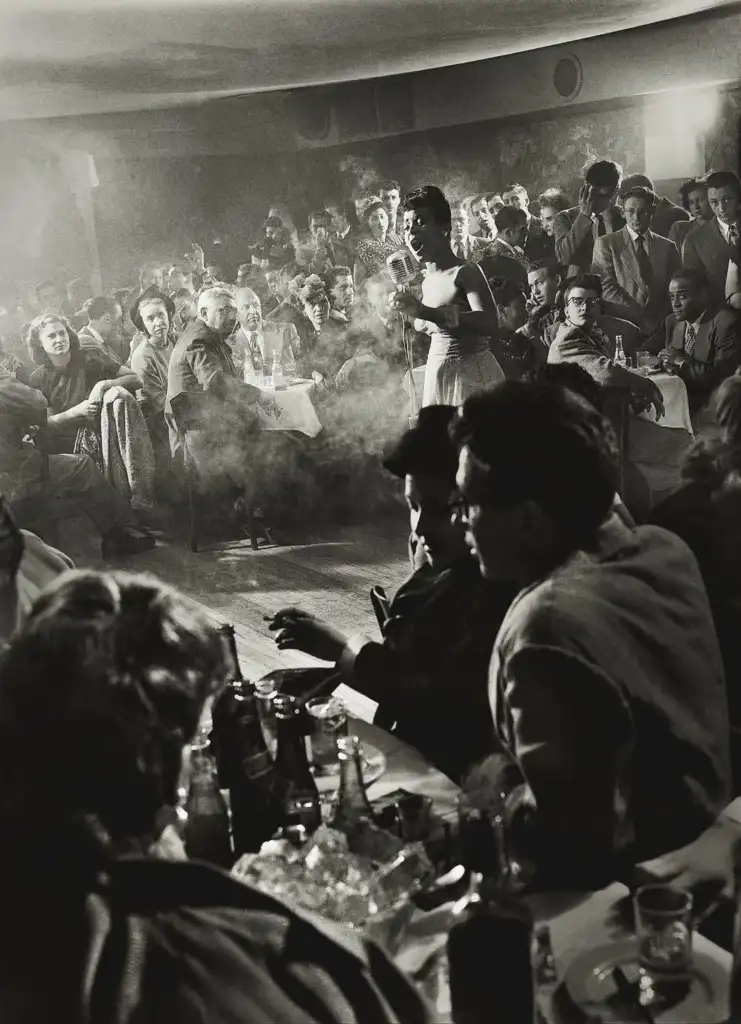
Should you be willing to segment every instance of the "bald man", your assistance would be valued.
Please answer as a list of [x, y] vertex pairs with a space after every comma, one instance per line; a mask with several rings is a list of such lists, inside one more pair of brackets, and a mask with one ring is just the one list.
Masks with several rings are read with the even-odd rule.
[[243, 287], [236, 290], [237, 313], [238, 321], [230, 340], [235, 363], [244, 370], [245, 365], [250, 361], [254, 370], [259, 373], [262, 365], [267, 365], [268, 371], [272, 367], [276, 353], [285, 372], [288, 367], [295, 367], [300, 348], [298, 335], [294, 324], [263, 320], [260, 297], [251, 288]]

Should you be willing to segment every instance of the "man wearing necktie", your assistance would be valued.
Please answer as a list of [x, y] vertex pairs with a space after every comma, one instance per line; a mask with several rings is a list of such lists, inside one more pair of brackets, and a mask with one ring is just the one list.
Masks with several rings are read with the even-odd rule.
[[638, 325], [647, 334], [651, 335], [669, 314], [668, 287], [671, 276], [680, 267], [680, 259], [675, 244], [649, 230], [656, 198], [655, 194], [642, 186], [636, 186], [625, 194], [623, 210], [627, 225], [619, 231], [609, 233], [595, 240], [593, 256], [594, 271], [601, 277], [604, 300], [611, 305], [616, 313]]
[[717, 307], [712, 301], [706, 276], [700, 271], [684, 268], [673, 275], [668, 289], [672, 312], [647, 344], [647, 350], [657, 353], [663, 368], [681, 377], [687, 386], [690, 408], [693, 414], [705, 408], [711, 394], [723, 379], [731, 375], [741, 362], [741, 319], [731, 310]]
[[238, 320], [230, 340], [234, 358], [244, 376], [246, 370], [258, 375], [271, 371], [276, 353], [285, 372], [294, 373], [299, 349], [299, 342], [295, 325], [263, 320], [260, 299], [252, 289], [245, 287], [237, 290], [236, 296]]
[[622, 167], [613, 161], [597, 161], [588, 168], [579, 196], [578, 206], [558, 213], [553, 222], [554, 239], [556, 259], [567, 269], [566, 278], [591, 270], [594, 244], [595, 240], [623, 227], [624, 219], [614, 203], [622, 175]]
[[741, 232], [741, 181], [736, 173], [730, 170], [722, 170], [707, 175], [708, 201], [714, 215], [713, 219], [691, 230], [686, 237], [683, 247], [683, 261], [686, 267], [703, 271], [708, 279], [711, 299], [718, 305], [725, 304], [726, 284], [730, 261], [739, 264], [739, 239]]

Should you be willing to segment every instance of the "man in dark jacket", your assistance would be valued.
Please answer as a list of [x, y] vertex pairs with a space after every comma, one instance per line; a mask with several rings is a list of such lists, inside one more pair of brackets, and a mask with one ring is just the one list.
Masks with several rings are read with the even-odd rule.
[[[665, 238], [669, 238], [669, 234], [673, 224], [682, 221], [689, 221], [690, 217], [688, 212], [665, 197], [657, 197], [657, 201], [654, 206], [650, 226], [652, 232]], [[646, 174], [637, 173], [624, 177], [620, 186], [620, 198], [626, 196], [634, 187], [639, 186], [655, 193], [653, 182]]]
[[591, 269], [594, 242], [596, 238], [621, 229], [625, 223], [621, 213], [614, 204], [623, 169], [613, 161], [598, 161], [588, 168], [583, 186], [580, 190], [578, 206], [558, 214], [554, 221], [555, 257], [565, 269], [567, 278]]

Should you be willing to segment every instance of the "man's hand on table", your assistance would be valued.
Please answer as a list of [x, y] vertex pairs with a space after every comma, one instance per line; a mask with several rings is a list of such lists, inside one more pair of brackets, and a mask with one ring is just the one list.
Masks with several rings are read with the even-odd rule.
[[635, 379], [631, 381], [631, 392], [639, 397], [638, 398], [647, 402], [649, 406], [653, 406], [656, 412], [656, 420], [658, 421], [665, 413], [663, 396], [658, 386], [651, 378], [641, 376], [634, 374]]
[[663, 855], [639, 865], [640, 877], [647, 876], [644, 881], [666, 882], [684, 890], [712, 889], [725, 896], [734, 897], [734, 852], [737, 844], [741, 843], [741, 825], [726, 818], [721, 818], [694, 841], [680, 849]]
[[660, 351], [657, 357], [660, 364], [665, 371], [672, 373], [679, 369], [685, 361], [685, 357], [676, 351], [671, 349], [665, 349]]
[[326, 662], [336, 662], [344, 650], [347, 640], [346, 635], [325, 621], [298, 608], [290, 607], [281, 610], [272, 617], [269, 628], [277, 631], [275, 641], [280, 650], [297, 649]]

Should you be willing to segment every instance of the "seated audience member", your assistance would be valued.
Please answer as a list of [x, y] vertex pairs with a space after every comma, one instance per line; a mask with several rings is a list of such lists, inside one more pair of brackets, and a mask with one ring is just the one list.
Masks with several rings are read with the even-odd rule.
[[460, 779], [471, 765], [493, 751], [487, 692], [487, 670], [497, 630], [516, 591], [512, 586], [483, 582], [467, 547], [460, 518], [451, 518], [450, 504], [455, 494], [456, 453], [446, 433], [455, 411], [449, 406], [423, 407], [416, 425], [405, 433], [383, 464], [403, 482], [412, 531], [426, 559], [393, 598], [380, 643], [363, 636], [350, 637], [310, 613], [292, 607], [278, 612], [271, 625], [280, 649], [298, 649], [335, 664], [347, 683], [378, 702], [381, 716], [396, 722], [394, 733], [420, 751], [451, 778]]
[[654, 381], [630, 371], [614, 362], [617, 335], [622, 335], [625, 350], [629, 353], [640, 345], [641, 336], [633, 324], [613, 317], [601, 316], [601, 281], [596, 275], [584, 274], [568, 280], [563, 291], [564, 309], [564, 321], [557, 325], [548, 353], [548, 363], [574, 362], [584, 368], [600, 385], [610, 387], [626, 387], [639, 402], [655, 406], [657, 417], [663, 412], [663, 400], [659, 389]]
[[683, 262], [686, 267], [704, 271], [708, 279], [711, 300], [720, 305], [725, 299], [729, 262], [734, 256], [737, 260], [741, 226], [739, 216], [741, 205], [741, 180], [732, 170], [711, 172], [706, 178], [709, 204], [714, 215], [713, 219], [696, 227], [687, 234], [683, 247]]
[[512, 281], [524, 289], [527, 285], [527, 262], [521, 247], [526, 229], [526, 217], [523, 211], [506, 205], [497, 214], [495, 220], [498, 236], [488, 244], [490, 252], [478, 262], [490, 285], [495, 286], [495, 282]]
[[34, 302], [36, 308], [39, 314], [44, 313], [62, 313], [63, 300], [54, 281], [49, 278], [38, 283], [33, 290]]
[[345, 265], [352, 261], [354, 255], [345, 245], [332, 236], [332, 218], [327, 210], [319, 209], [311, 212], [308, 217], [309, 239], [306, 244], [297, 246], [296, 259], [302, 269], [309, 274], [325, 275], [335, 265]]
[[197, 314], [197, 310], [196, 297], [188, 289], [184, 288], [175, 292], [172, 296], [172, 300], [174, 304], [175, 310], [171, 325], [172, 331], [176, 337], [180, 335], [187, 325], [195, 319]]
[[661, 197], [656, 194], [653, 182], [647, 175], [639, 173], [624, 176], [621, 183], [619, 195], [621, 202], [634, 187], [645, 188], [656, 196], [650, 223], [650, 228], [652, 232], [665, 238], [670, 238], [670, 233], [674, 224], [689, 221], [690, 215], [686, 210], [672, 202], [666, 197]]
[[266, 320], [282, 323], [289, 323], [293, 325], [299, 338], [299, 347], [302, 358], [307, 358], [310, 345], [313, 340], [313, 327], [311, 322], [305, 315], [302, 304], [298, 297], [298, 288], [293, 284], [304, 279], [297, 264], [289, 264], [280, 269], [280, 282], [281, 302], [272, 313], [264, 315]]
[[493, 294], [499, 317], [499, 328], [498, 337], [490, 342], [491, 349], [507, 379], [520, 379], [535, 368], [538, 362], [545, 362], [547, 353], [543, 345], [538, 345], [537, 349], [532, 341], [522, 331], [527, 322], [526, 297], [524, 292], [512, 282], [505, 281], [502, 285], [494, 289]]
[[493, 213], [487, 200], [487, 196], [482, 194], [473, 197], [470, 203], [470, 213], [472, 221], [478, 225], [478, 237], [486, 242], [491, 241], [496, 238], [497, 232], [495, 221], [495, 214]]
[[[0, 475], [4, 481], [5, 497], [18, 519], [20, 526], [44, 526], [66, 516], [88, 516], [102, 535], [102, 552], [104, 559], [135, 553], [155, 547], [154, 538], [133, 527], [131, 513], [123, 501], [110, 486], [89, 455], [47, 454], [42, 450], [54, 445], [48, 441], [55, 425], [48, 423], [48, 405], [40, 392], [18, 381], [10, 374], [0, 371]], [[36, 434], [36, 445], [24, 439], [31, 434]]]
[[367, 1019], [369, 1005], [378, 1024], [427, 1024], [431, 1020], [413, 986], [371, 942], [302, 913], [205, 863], [188, 863], [171, 824], [204, 704], [228, 673], [219, 637], [192, 603], [153, 579], [120, 573], [76, 572], [61, 578], [40, 597], [0, 664], [2, 766], [6, 785], [2, 808], [3, 907], [7, 926], [2, 945], [3, 983], [0, 1005], [3, 1019], [34, 1020], [194, 1020], [206, 1013], [211, 1024], [248, 1020], [285, 1024], [356, 1024]]
[[[179, 460], [184, 457], [186, 447], [204, 479], [218, 475], [222, 465], [213, 463], [217, 454], [230, 434], [233, 420], [243, 411], [246, 427], [256, 429], [256, 404], [262, 400], [260, 390], [241, 381], [234, 362], [229, 341], [237, 321], [237, 303], [232, 290], [225, 287], [204, 288], [198, 296], [198, 317], [186, 327], [175, 345], [168, 367], [168, 385], [165, 414], [169, 430], [172, 456]], [[229, 450], [229, 468], [239, 461], [238, 451]]]
[[696, 270], [680, 269], [673, 274], [669, 286], [669, 297], [672, 311], [647, 345], [647, 349], [657, 353], [665, 369], [680, 376], [687, 386], [690, 408], [693, 414], [702, 409], [719, 383], [734, 372], [741, 361], [741, 318], [730, 309], [713, 307], [710, 302], [708, 284], [704, 274]]
[[697, 560], [708, 594], [725, 668], [731, 726], [731, 747], [735, 796], [741, 792], [741, 649], [739, 642], [741, 622], [741, 377], [735, 374], [720, 385], [713, 402], [715, 416], [720, 432], [720, 437], [699, 440], [686, 455], [681, 486], [653, 508], [649, 521], [679, 536], [691, 549]]
[[[556, 216], [570, 208], [570, 200], [563, 192], [556, 188], [546, 190], [537, 197], [537, 202], [540, 209], [540, 222], [544, 233], [549, 239], [554, 239], [554, 224]], [[553, 242], [551, 250], [546, 258], [555, 259], [555, 245]]]
[[557, 259], [566, 269], [566, 278], [590, 271], [593, 261], [593, 248], [595, 239], [608, 233], [620, 230], [625, 222], [620, 211], [614, 204], [622, 174], [622, 167], [611, 161], [598, 161], [588, 168], [584, 183], [580, 189], [578, 205], [557, 215], [554, 221], [555, 254]]
[[401, 210], [401, 184], [395, 180], [387, 180], [379, 184], [377, 193], [387, 212], [389, 223], [389, 231], [400, 236], [403, 234], [403, 218]]
[[62, 311], [75, 329], [79, 329], [86, 322], [85, 311], [85, 305], [93, 296], [90, 280], [85, 278], [75, 278], [67, 283], [66, 290], [66, 299], [62, 304]]
[[300, 277], [294, 283], [305, 314], [311, 323], [314, 332], [306, 353], [302, 356], [302, 361], [309, 360], [314, 372], [318, 372], [323, 378], [334, 379], [341, 366], [351, 354], [347, 342], [347, 326], [330, 318], [330, 303], [323, 280], [315, 274], [307, 277]]
[[508, 381], [466, 400], [455, 433], [461, 451], [457, 480], [468, 523], [468, 538], [486, 579], [514, 581], [521, 587], [498, 632], [490, 669], [490, 698], [497, 735], [521, 771], [532, 795], [531, 846], [538, 873], [536, 884], [561, 888], [603, 882], [625, 874], [638, 862], [689, 842], [711, 824], [729, 797], [728, 715], [722, 662], [705, 589], [695, 561], [686, 545], [672, 534], [652, 527], [628, 528], [612, 510], [617, 485], [612, 434], [602, 416], [581, 397], [562, 388]]
[[361, 220], [362, 234], [356, 246], [354, 272], [354, 279], [356, 287], [364, 280], [385, 268], [387, 258], [396, 252], [405, 248], [403, 238], [389, 229], [388, 213], [380, 198], [372, 195], [366, 204]]
[[88, 323], [80, 329], [78, 336], [82, 350], [96, 345], [105, 354], [120, 365], [127, 362], [129, 355], [129, 342], [122, 329], [123, 310], [121, 305], [115, 298], [108, 296], [97, 296], [90, 300], [86, 308]]
[[683, 207], [688, 215], [687, 219], [675, 221], [671, 226], [667, 237], [674, 243], [681, 255], [684, 241], [690, 230], [704, 223], [712, 220], [713, 214], [708, 201], [708, 191], [705, 179], [691, 178], [682, 183], [679, 192]]
[[249, 288], [241, 288], [236, 290], [237, 321], [229, 340], [235, 365], [241, 376], [250, 375], [250, 371], [257, 376], [262, 376], [264, 367], [269, 374], [277, 356], [284, 372], [295, 373], [299, 343], [295, 328], [289, 323], [283, 324], [263, 319], [261, 303], [257, 294]]
[[277, 268], [270, 268], [264, 272], [264, 282], [267, 289], [267, 294], [263, 306], [263, 311], [266, 316], [271, 312], [275, 310], [282, 300], [280, 277], [280, 270]]
[[96, 347], [81, 349], [77, 336], [63, 320], [53, 315], [38, 317], [29, 324], [28, 343], [32, 359], [39, 368], [31, 375], [30, 384], [44, 395], [51, 411], [48, 422], [54, 432], [50, 436], [50, 450], [56, 453], [82, 453], [90, 455], [133, 509], [144, 518], [153, 510], [154, 454], [146, 423], [134, 395], [142, 386], [142, 380], [129, 367], [118, 363]]
[[[183, 289], [194, 295], [197, 286], [195, 281], [193, 268], [184, 262], [172, 265], [167, 272], [167, 294], [173, 298], [177, 292]], [[200, 286], [200, 276], [198, 283]]]
[[175, 315], [175, 305], [174, 300], [150, 287], [141, 295], [132, 310], [132, 319], [137, 329], [146, 334], [148, 340], [138, 347], [131, 360], [132, 370], [141, 381], [141, 391], [146, 404], [143, 410], [156, 453], [162, 463], [162, 451], [168, 447], [168, 431], [164, 416], [167, 396], [169, 362], [174, 348], [174, 340], [171, 330], [171, 325]]
[[527, 276], [530, 293], [530, 298], [527, 304], [527, 320], [521, 331], [525, 336], [538, 342], [546, 348], [550, 345], [551, 337], [547, 331], [562, 320], [563, 311], [557, 302], [563, 280], [562, 268], [555, 261], [544, 260], [529, 264]]
[[387, 271], [382, 271], [366, 282], [366, 298], [371, 311], [368, 317], [361, 321], [359, 326], [373, 334], [378, 342], [378, 351], [383, 354], [385, 360], [392, 368], [407, 369], [407, 361], [405, 346], [405, 339], [411, 347], [410, 353], [412, 366], [422, 365], [426, 359], [429, 346], [429, 337], [415, 330], [413, 324], [405, 320], [392, 309], [392, 302], [396, 292], [396, 287]]
[[269, 216], [263, 224], [261, 236], [251, 249], [251, 261], [253, 265], [263, 271], [271, 267], [279, 268], [296, 259], [295, 249], [288, 230], [280, 216]]
[[348, 266], [332, 266], [324, 276], [324, 280], [330, 302], [330, 317], [345, 328], [349, 327], [353, 314], [355, 302], [355, 292], [352, 273]]
[[210, 263], [206, 265], [202, 280], [203, 282], [202, 287], [210, 287], [226, 283], [226, 276], [225, 272], [221, 266], [214, 263]]
[[[143, 292], [150, 288], [154, 288], [160, 293], [165, 293], [166, 286], [165, 277], [165, 269], [160, 263], [148, 261], [141, 266], [139, 272], [139, 287], [129, 294], [124, 307], [124, 316], [130, 319], [132, 310], [137, 300]], [[130, 357], [134, 352], [139, 344], [147, 340], [147, 334], [141, 331], [136, 331], [130, 342]], [[194, 246], [194, 252], [197, 248], [202, 262], [203, 251], [198, 247]]]
[[604, 303], [610, 305], [616, 314], [635, 323], [647, 334], [652, 334], [669, 313], [668, 286], [672, 275], [680, 266], [680, 258], [675, 245], [649, 228], [656, 199], [654, 193], [641, 186], [636, 186], [623, 194], [623, 213], [627, 224], [620, 230], [595, 239], [593, 253], [593, 271], [599, 275], [602, 282]]
[[451, 248], [455, 255], [469, 262], [478, 263], [489, 251], [489, 247], [483, 239], [469, 233], [469, 218], [465, 204], [461, 202], [452, 202], [451, 207]]
[[520, 183], [512, 183], [505, 186], [502, 193], [503, 205], [522, 210], [526, 215], [526, 229], [521, 245], [525, 256], [528, 261], [543, 259], [553, 255], [553, 244], [549, 244], [539, 220], [534, 217], [530, 211], [530, 200], [526, 189]]
[[247, 263], [243, 263], [239, 265], [235, 281], [235, 287], [242, 287], [249, 286], [250, 280], [255, 280], [256, 272], [255, 264]]
[[325, 206], [331, 218], [334, 237], [345, 245], [353, 255], [357, 241], [357, 218], [354, 203], [342, 201], [332, 201]]
[[51, 547], [33, 533], [18, 527], [3, 496], [0, 492], [0, 648], [4, 645], [28, 614], [39, 593], [60, 574], [74, 567], [74, 563], [65, 554]]
[[371, 388], [382, 388], [388, 383], [392, 370], [382, 344], [374, 334], [365, 329], [352, 329], [348, 336], [348, 349], [352, 350], [352, 354], [345, 360], [337, 374], [335, 380], [338, 389], [364, 392]]

